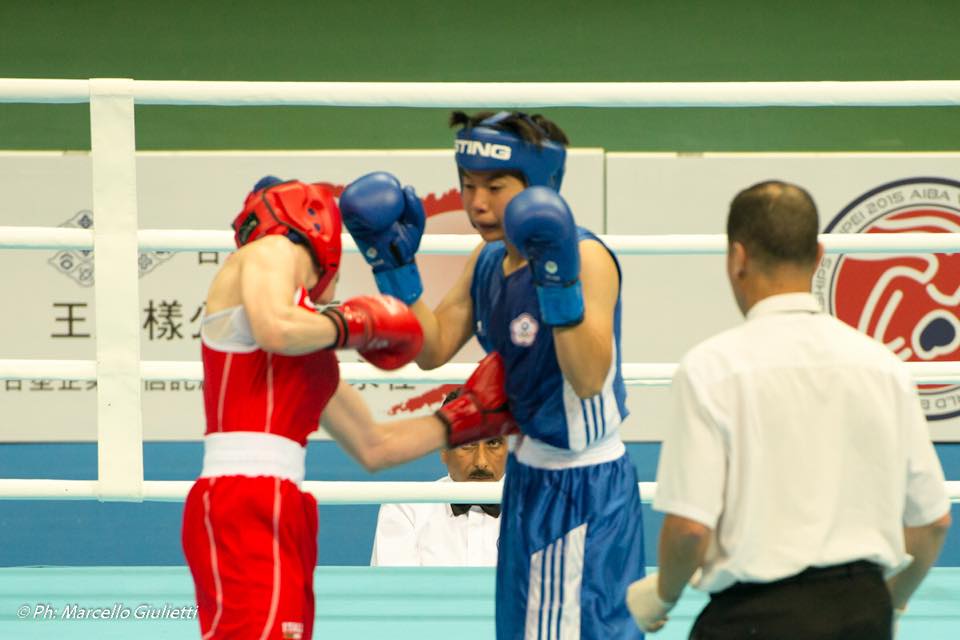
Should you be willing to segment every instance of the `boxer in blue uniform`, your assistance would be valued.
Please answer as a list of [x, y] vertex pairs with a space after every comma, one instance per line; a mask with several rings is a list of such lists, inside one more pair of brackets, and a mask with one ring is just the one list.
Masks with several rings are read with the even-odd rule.
[[621, 368], [621, 273], [615, 256], [594, 234], [576, 225], [571, 211], [559, 193], [564, 172], [567, 138], [549, 119], [515, 112], [487, 113], [471, 116], [455, 111], [450, 123], [457, 127], [456, 152], [464, 209], [484, 242], [471, 254], [463, 273], [434, 311], [421, 301], [422, 286], [414, 258], [425, 223], [415, 194], [387, 173], [368, 174], [348, 186], [339, 200], [344, 222], [371, 266], [380, 291], [408, 302], [424, 330], [424, 346], [416, 362], [426, 370], [445, 364], [475, 334], [485, 350], [499, 352], [506, 366], [506, 388], [512, 412], [522, 431], [509, 457], [503, 498], [497, 578], [496, 628], [498, 640], [559, 639], [607, 640], [641, 637], [624, 603], [627, 586], [644, 574], [641, 508], [636, 474], [619, 435], [619, 426], [627, 415]]

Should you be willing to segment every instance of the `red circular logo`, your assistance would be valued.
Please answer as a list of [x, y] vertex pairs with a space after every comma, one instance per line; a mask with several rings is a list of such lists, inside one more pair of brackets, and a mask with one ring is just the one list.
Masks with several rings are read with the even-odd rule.
[[[960, 360], [960, 253], [916, 255], [852, 254], [825, 256], [814, 280], [814, 291], [824, 308], [840, 319], [884, 344], [903, 360], [922, 362]], [[929, 233], [960, 232], [960, 182], [939, 178], [914, 178], [885, 184], [857, 198], [843, 209], [825, 228], [825, 232], [844, 233]], [[928, 419], [935, 420], [960, 416], [960, 385], [920, 385], [921, 402]]]

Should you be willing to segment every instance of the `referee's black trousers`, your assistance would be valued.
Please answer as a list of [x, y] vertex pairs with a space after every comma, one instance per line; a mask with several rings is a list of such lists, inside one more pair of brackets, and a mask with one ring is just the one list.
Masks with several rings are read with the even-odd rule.
[[890, 640], [892, 632], [892, 602], [880, 568], [873, 563], [860, 561], [832, 567], [809, 569], [795, 576], [769, 583], [739, 583], [714, 595], [697, 619], [690, 635], [691, 640], [761, 639], [766, 640]]

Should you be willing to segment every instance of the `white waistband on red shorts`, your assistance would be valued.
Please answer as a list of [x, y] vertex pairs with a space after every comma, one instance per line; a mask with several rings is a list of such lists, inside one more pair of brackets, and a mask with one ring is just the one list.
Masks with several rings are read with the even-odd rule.
[[297, 442], [285, 437], [270, 433], [234, 431], [208, 434], [204, 439], [204, 457], [201, 477], [236, 476], [267, 476], [284, 478], [300, 486], [305, 476], [305, 459], [306, 449]]

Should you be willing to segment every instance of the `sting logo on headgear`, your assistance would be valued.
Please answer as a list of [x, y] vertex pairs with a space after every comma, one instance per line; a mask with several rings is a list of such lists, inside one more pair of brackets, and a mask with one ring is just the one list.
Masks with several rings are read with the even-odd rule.
[[505, 161], [511, 159], [512, 151], [509, 146], [501, 144], [487, 143], [476, 140], [455, 140], [456, 153], [474, 156], [478, 156]]
[[[545, 186], [560, 191], [565, 167], [566, 150], [562, 144], [545, 138], [540, 144], [534, 144], [526, 141], [510, 130], [500, 128], [502, 121], [515, 115], [505, 111], [487, 118], [474, 127], [465, 127], [457, 133], [455, 143], [457, 165], [461, 170], [481, 172], [490, 171], [517, 171], [525, 177], [526, 186]], [[525, 114], [519, 114], [529, 125], [542, 131], [541, 127], [531, 118]]]
[[[824, 308], [840, 319], [883, 343], [903, 360], [924, 362], [960, 360], [960, 253], [917, 255], [825, 255], [814, 279], [814, 291]], [[845, 207], [826, 227], [825, 232], [850, 233], [960, 232], [960, 182], [938, 178], [912, 178], [885, 184], [864, 194]], [[928, 419], [936, 420], [960, 417], [960, 385], [920, 385], [921, 403]]]
[[232, 225], [235, 232], [235, 243], [240, 247], [269, 235], [283, 235], [305, 246], [311, 254], [319, 275], [318, 283], [308, 293], [316, 301], [334, 278], [339, 267], [341, 255], [341, 216], [330, 185], [305, 183], [296, 180], [284, 182], [270, 176], [261, 180], [247, 197], [242, 211], [235, 219]]

